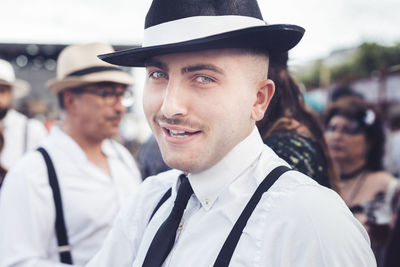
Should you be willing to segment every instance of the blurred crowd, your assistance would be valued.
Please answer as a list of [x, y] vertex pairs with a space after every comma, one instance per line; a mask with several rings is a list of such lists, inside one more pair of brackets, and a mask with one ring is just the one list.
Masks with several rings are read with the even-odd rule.
[[[70, 247], [81, 248], [81, 252], [74, 254], [74, 263], [85, 264], [99, 247], [124, 199], [146, 178], [169, 169], [162, 159], [155, 137], [151, 135], [145, 143], [129, 141], [116, 137], [121, 129], [120, 123], [133, 99], [128, 90], [134, 81], [126, 71], [98, 60], [96, 55], [113, 51], [111, 47], [105, 44], [70, 45], [60, 54], [57, 64], [57, 76], [46, 85], [57, 98], [62, 112], [60, 116], [46, 125], [25, 111], [15, 109], [14, 102], [29, 91], [26, 83], [18, 80], [11, 64], [4, 60], [0, 60], [0, 210], [0, 266], [9, 266], [23, 260], [34, 261], [45, 258], [42, 266], [59, 266], [50, 261], [58, 261], [59, 256], [71, 261]], [[315, 112], [305, 104], [303, 94], [299, 86], [288, 70], [288, 53], [271, 55], [269, 77], [275, 83], [276, 91], [264, 117], [257, 125], [264, 142], [295, 169], [308, 175], [320, 184], [336, 191], [369, 234], [373, 251], [380, 267], [400, 266], [400, 188], [398, 180], [400, 176], [400, 110], [393, 109], [383, 114], [382, 107], [368, 102], [364, 96], [348, 87], [339, 87], [331, 92], [329, 102], [322, 114]], [[64, 209], [60, 211], [54, 208], [56, 200], [44, 186], [52, 176], [46, 155], [36, 149], [43, 148], [55, 166], [59, 186], [63, 197]], [[59, 230], [55, 230], [48, 219], [61, 213], [66, 217], [69, 241], [60, 244]], [[57, 242], [60, 250], [55, 250], [47, 244]]]

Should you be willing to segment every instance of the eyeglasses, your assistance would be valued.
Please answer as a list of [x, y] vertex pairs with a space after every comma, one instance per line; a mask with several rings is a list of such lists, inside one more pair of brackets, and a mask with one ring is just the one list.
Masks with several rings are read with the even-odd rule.
[[115, 105], [121, 98], [121, 104], [126, 107], [132, 106], [132, 105], [134, 101], [133, 93], [129, 90], [128, 89], [120, 90], [116, 89], [116, 86], [110, 85], [97, 85], [95, 89], [85, 88], [83, 87], [74, 89], [73, 92], [77, 94], [83, 94], [83, 93], [96, 95], [102, 98], [105, 104], [110, 106]]
[[325, 129], [325, 132], [330, 133], [338, 132], [345, 135], [355, 135], [363, 133], [363, 131], [362, 127], [360, 127], [358, 123], [354, 122], [351, 126], [345, 126], [341, 127], [337, 125], [327, 125]]
[[0, 94], [6, 93], [10, 93], [11, 91], [11, 87], [8, 85], [6, 85], [0, 84]]

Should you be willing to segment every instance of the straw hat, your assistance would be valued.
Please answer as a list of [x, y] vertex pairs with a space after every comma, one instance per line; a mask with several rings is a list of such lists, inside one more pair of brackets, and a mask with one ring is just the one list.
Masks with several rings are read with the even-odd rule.
[[143, 67], [147, 58], [164, 54], [197, 51], [220, 48], [258, 48], [265, 49], [272, 53], [285, 52], [294, 47], [301, 39], [305, 30], [299, 26], [286, 24], [267, 25], [262, 16], [256, 0], [228, 0], [220, 1], [198, 0], [154, 0], [146, 16], [144, 35], [142, 47], [124, 50], [100, 56], [100, 58], [110, 63], [123, 66]]
[[8, 61], [1, 59], [0, 60], [0, 84], [5, 85], [7, 85], [11, 87], [14, 99], [18, 99], [27, 96], [30, 91], [30, 87], [29, 83], [23, 80], [17, 79], [16, 79], [14, 70], [12, 66]]
[[132, 76], [125, 72], [119, 67], [109, 64], [97, 58], [97, 54], [113, 52], [114, 50], [110, 45], [102, 43], [91, 43], [89, 44], [72, 45], [63, 49], [58, 57], [57, 66], [57, 76], [55, 79], [48, 81], [46, 85], [52, 92], [56, 94], [66, 89], [75, 87], [90, 83], [103, 82], [112, 82], [130, 85], [134, 84]]

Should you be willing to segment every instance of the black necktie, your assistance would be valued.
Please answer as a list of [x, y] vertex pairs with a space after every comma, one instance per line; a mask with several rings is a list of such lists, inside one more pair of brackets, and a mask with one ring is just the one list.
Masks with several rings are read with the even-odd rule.
[[193, 193], [193, 190], [186, 176], [183, 173], [180, 177], [181, 181], [174, 204], [173, 208], [170, 214], [160, 227], [155, 235], [149, 248], [142, 266], [145, 267], [157, 267], [161, 266], [168, 255], [174, 244], [176, 235], [176, 232], [182, 217], [184, 211], [187, 205], [188, 201]]

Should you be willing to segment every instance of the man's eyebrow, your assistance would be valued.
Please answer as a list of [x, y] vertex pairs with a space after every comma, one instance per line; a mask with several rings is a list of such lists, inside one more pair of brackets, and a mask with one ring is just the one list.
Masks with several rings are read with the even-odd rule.
[[189, 72], [193, 72], [201, 70], [208, 70], [213, 71], [220, 74], [225, 74], [223, 70], [220, 68], [214, 65], [210, 64], [197, 64], [195, 65], [190, 66], [183, 68], [182, 67], [181, 73], [184, 74]]
[[150, 59], [145, 62], [145, 66], [146, 68], [149, 67], [155, 67], [163, 70], [168, 71], [168, 66], [162, 62], [158, 60], [154, 59]]

